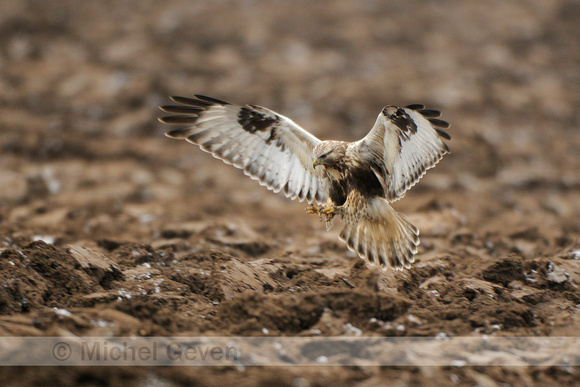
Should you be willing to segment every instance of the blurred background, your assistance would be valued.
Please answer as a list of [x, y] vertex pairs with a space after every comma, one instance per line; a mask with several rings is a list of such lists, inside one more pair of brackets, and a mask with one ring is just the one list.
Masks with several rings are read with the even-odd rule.
[[[444, 111], [443, 118], [451, 122], [452, 153], [416, 187], [416, 191], [438, 189], [442, 201], [454, 201], [464, 215], [473, 222], [509, 207], [531, 212], [543, 207], [562, 218], [579, 216], [580, 155], [580, 87], [580, 6], [577, 1], [541, 0], [524, 2], [402, 1], [300, 1], [285, 4], [274, 1], [145, 1], [57, 2], [1, 0], [0, 49], [1, 153], [0, 200], [2, 219], [14, 219], [15, 206], [43, 196], [83, 191], [83, 187], [101, 188], [109, 183], [133, 187], [117, 187], [101, 198], [125, 201], [128, 194], [161, 201], [170, 184], [176, 190], [204, 184], [215, 177], [213, 172], [229, 169], [193, 148], [164, 138], [157, 105], [169, 102], [167, 95], [205, 94], [237, 103], [260, 104], [286, 115], [321, 138], [354, 140], [366, 135], [383, 105], [419, 103]], [[192, 175], [152, 176], [171, 165], [190, 171]], [[217, 189], [226, 191], [232, 187], [217, 180]], [[243, 174], [229, 171], [237, 183]]]
[[[455, 334], [578, 335], [580, 225], [580, 4], [577, 0], [481, 1], [446, 0], [438, 1], [253, 1], [117, 0], [83, 1], [0, 0], [0, 316], [0, 335], [196, 335], [316, 334], [425, 335]], [[336, 239], [339, 229], [329, 232], [299, 204], [274, 194], [190, 144], [165, 138], [158, 105], [170, 103], [168, 96], [203, 94], [235, 103], [261, 105], [286, 115], [321, 139], [358, 140], [370, 130], [383, 106], [420, 103], [443, 112], [442, 119], [451, 122], [451, 152], [394, 206], [421, 228], [422, 244], [413, 270], [376, 276]], [[255, 382], [305, 386], [328, 382], [376, 385], [385, 380], [434, 386], [434, 375], [473, 385], [579, 382], [572, 368], [543, 371], [457, 368], [341, 369], [188, 369], [149, 369], [1, 369], [5, 377], [30, 385], [47, 382], [73, 385], [82, 380], [108, 385], [228, 384], [237, 383], [241, 371]], [[68, 249], [68, 244], [83, 245], [82, 259], [101, 263], [101, 269], [86, 272]], [[108, 259], [118, 265], [118, 271], [104, 272], [102, 262]], [[52, 308], [67, 308], [59, 316]], [[25, 254], [35, 256], [33, 266]]]

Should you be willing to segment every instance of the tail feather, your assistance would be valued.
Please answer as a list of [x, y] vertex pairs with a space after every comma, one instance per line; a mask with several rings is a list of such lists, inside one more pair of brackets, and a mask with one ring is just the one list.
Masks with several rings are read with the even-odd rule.
[[345, 217], [345, 226], [338, 237], [345, 242], [350, 250], [357, 253], [361, 258], [366, 260], [371, 265], [378, 263], [384, 271], [389, 267], [399, 270], [403, 268], [409, 268], [414, 259], [414, 255], [420, 242], [419, 237], [419, 230], [402, 215], [393, 210], [385, 199], [378, 198], [369, 202], [363, 216], [357, 217]]

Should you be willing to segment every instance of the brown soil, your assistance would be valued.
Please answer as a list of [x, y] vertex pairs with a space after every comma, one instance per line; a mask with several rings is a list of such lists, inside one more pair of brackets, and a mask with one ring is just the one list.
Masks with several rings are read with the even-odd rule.
[[[0, 169], [0, 336], [53, 335], [264, 335], [338, 335], [353, 334], [350, 324], [370, 336], [498, 335], [511, 336], [578, 336], [580, 332], [580, 92], [580, 6], [574, 1], [413, 2], [269, 2], [111, 1], [89, 2], [65, 1], [36, 2], [0, 0]], [[451, 122], [451, 153], [395, 206], [421, 229], [422, 243], [413, 269], [400, 272], [371, 270], [337, 239], [338, 229], [329, 232], [299, 204], [276, 195], [191, 145], [164, 138], [157, 105], [168, 102], [167, 95], [201, 93], [236, 102], [264, 105], [290, 117], [322, 138], [353, 140], [365, 135], [383, 105], [421, 103], [444, 111], [443, 118]], [[410, 385], [569, 385], [580, 382], [578, 368], [431, 367], [188, 368], [0, 368], [0, 379], [20, 385], [230, 385]], [[72, 315], [57, 313], [54, 308], [67, 309]]]

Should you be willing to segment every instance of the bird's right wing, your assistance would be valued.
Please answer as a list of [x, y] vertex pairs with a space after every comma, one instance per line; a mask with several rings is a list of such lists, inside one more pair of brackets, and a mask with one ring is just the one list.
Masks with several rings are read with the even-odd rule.
[[418, 182], [428, 169], [436, 165], [445, 154], [450, 152], [445, 140], [451, 140], [449, 134], [442, 129], [450, 127], [448, 123], [437, 118], [442, 114], [438, 111], [425, 109], [423, 105], [410, 105], [404, 108], [400, 108], [396, 106], [386, 106], [379, 115], [375, 124], [369, 134], [358, 143], [361, 156], [369, 160], [377, 177], [382, 184], [388, 201], [395, 201], [403, 197], [406, 191]]
[[275, 192], [283, 191], [286, 196], [300, 201], [307, 200], [309, 204], [315, 201], [320, 204], [326, 203], [330, 183], [321, 169], [315, 170], [312, 161], [312, 150], [321, 141], [289, 119], [268, 109], [253, 105], [240, 106], [197, 94], [195, 98], [171, 97], [173, 101], [182, 105], [160, 106], [163, 111], [177, 115], [161, 117], [160, 121], [167, 124], [184, 124], [188, 127], [167, 132], [169, 138], [184, 139], [225, 162], [243, 170], [245, 174], [256, 180]]

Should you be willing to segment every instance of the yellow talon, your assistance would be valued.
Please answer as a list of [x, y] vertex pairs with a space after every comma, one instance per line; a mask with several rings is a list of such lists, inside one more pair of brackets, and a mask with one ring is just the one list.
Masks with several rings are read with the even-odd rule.
[[332, 220], [336, 214], [335, 211], [335, 207], [333, 206], [326, 206], [320, 209], [321, 217], [322, 215], [325, 217], [325, 221], [328, 222]]
[[319, 216], [321, 215], [320, 208], [316, 206], [313, 205], [306, 208], [306, 212], [309, 214], [318, 214]]
[[335, 215], [337, 214], [336, 207], [331, 205], [332, 206], [325, 206], [321, 208], [320, 208], [316, 206], [310, 206], [306, 208], [306, 212], [309, 214], [317, 214], [319, 217], [321, 222], [323, 219], [326, 223], [331, 222]]
[[334, 215], [334, 207], [328, 206], [327, 207], [323, 207], [320, 211], [324, 214], [328, 216]]

